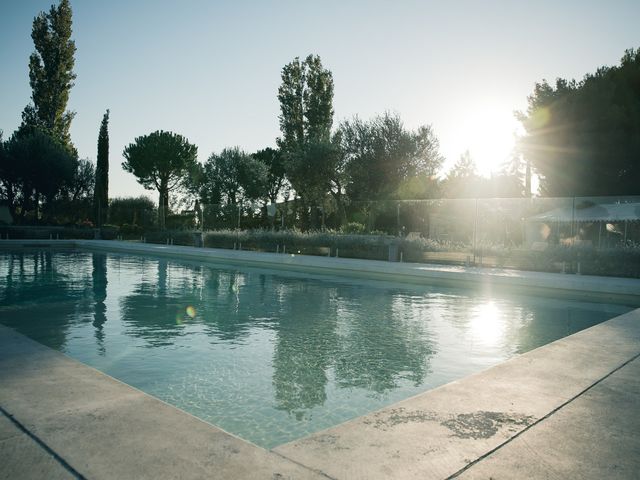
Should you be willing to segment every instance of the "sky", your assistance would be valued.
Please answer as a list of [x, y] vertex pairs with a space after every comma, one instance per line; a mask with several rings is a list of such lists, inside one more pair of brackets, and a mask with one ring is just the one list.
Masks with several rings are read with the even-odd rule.
[[[159, 129], [179, 133], [198, 146], [198, 157], [201, 162], [226, 147], [238, 146], [248, 152], [274, 145], [279, 133], [277, 92], [282, 67], [294, 58], [317, 53], [334, 77], [334, 126], [355, 115], [366, 120], [385, 111], [398, 112], [408, 129], [431, 125], [440, 142], [440, 151], [446, 158], [443, 175], [467, 149], [483, 175], [492, 175], [508, 158], [519, 126], [512, 113], [524, 109], [536, 82], [557, 77], [578, 79], [602, 66], [616, 65], [626, 49], [640, 47], [637, 25], [640, 14], [639, 0], [525, 1], [411, 1], [341, 0], [310, 1], [114, 0], [71, 0], [76, 47], [75, 82], [67, 108], [77, 112], [70, 133], [81, 157], [96, 161], [98, 128], [105, 110], [110, 108], [110, 197], [155, 194], [142, 188], [131, 174], [122, 171], [122, 150], [137, 137]], [[51, 6], [53, 0], [3, 0], [0, 22], [0, 127], [6, 139], [19, 125], [21, 112], [32, 96], [28, 80], [28, 57], [34, 49], [30, 35], [33, 17]]]

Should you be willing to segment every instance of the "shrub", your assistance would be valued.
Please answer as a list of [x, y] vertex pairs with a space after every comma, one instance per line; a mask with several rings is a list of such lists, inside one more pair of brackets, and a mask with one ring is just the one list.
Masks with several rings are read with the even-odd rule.
[[121, 225], [119, 231], [123, 238], [128, 239], [137, 239], [144, 235], [144, 228], [140, 226], [136, 225], [131, 225], [127, 223]]
[[368, 259], [388, 259], [388, 246], [391, 240], [389, 236], [344, 235], [333, 232], [312, 232], [306, 233], [290, 230], [281, 231], [259, 230], [244, 231], [220, 230], [205, 233], [204, 238], [204, 247], [219, 248], [237, 248], [241, 245], [243, 250], [249, 250], [273, 252], [286, 250], [287, 253], [296, 253], [314, 255], [326, 255], [330, 253], [333, 257], [338, 250], [339, 256]]
[[340, 230], [341, 233], [348, 234], [363, 234], [365, 231], [365, 225], [361, 223], [355, 222], [350, 222], [344, 225], [343, 225], [341, 229]]
[[111, 199], [109, 203], [109, 210], [108, 215], [110, 224], [119, 225], [138, 225], [148, 229], [153, 226], [157, 218], [157, 214], [155, 205], [153, 201], [146, 197], [141, 196], [139, 197], [123, 197]]
[[183, 230], [155, 230], [149, 231], [144, 234], [146, 243], [165, 244], [170, 243], [174, 245], [194, 246], [194, 232]]

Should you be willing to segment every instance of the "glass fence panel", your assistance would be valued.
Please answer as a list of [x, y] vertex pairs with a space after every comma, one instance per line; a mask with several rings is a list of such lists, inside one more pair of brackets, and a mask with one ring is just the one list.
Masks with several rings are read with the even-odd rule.
[[0, 221], [0, 238], [34, 238], [39, 239], [98, 238], [150, 243], [282, 253], [440, 264], [507, 268], [572, 273], [630, 276], [640, 277], [640, 196], [632, 197], [492, 198], [362, 201], [328, 200], [318, 205], [310, 205], [297, 199], [272, 203], [246, 202], [234, 204], [193, 204], [159, 211], [154, 202], [138, 199], [113, 201], [101, 229], [87, 220], [60, 224]]

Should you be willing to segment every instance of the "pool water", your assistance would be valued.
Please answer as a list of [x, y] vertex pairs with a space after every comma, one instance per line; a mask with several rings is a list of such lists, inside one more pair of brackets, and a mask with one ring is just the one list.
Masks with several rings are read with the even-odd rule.
[[631, 307], [546, 298], [483, 294], [462, 289], [398, 284], [325, 276], [308, 276], [281, 271], [231, 267], [149, 257], [74, 251], [0, 252], [0, 323], [256, 444], [270, 448], [377, 409], [416, 394], [489, 367], [527, 351], [629, 311]]

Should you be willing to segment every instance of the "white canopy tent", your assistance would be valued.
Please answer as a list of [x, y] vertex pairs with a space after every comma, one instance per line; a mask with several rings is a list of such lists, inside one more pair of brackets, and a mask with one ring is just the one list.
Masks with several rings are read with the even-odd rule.
[[536, 222], [609, 222], [640, 221], [640, 202], [631, 202], [629, 203], [615, 203], [590, 205], [582, 208], [578, 206], [574, 209], [570, 206], [558, 208], [527, 218], [529, 221]]
[[[580, 223], [600, 223], [597, 243], [600, 245], [604, 225], [605, 231], [616, 232], [625, 243], [627, 239], [627, 223], [640, 221], [640, 202], [621, 202], [619, 203], [584, 203], [572, 206], [559, 207], [527, 218], [527, 243], [546, 241], [548, 238], [541, 238], [542, 229], [538, 226], [543, 225], [557, 228], [563, 224], [571, 224], [572, 243], [578, 241], [572, 225]], [[624, 231], [620, 232], [610, 228], [617, 223], [624, 223]]]

